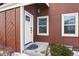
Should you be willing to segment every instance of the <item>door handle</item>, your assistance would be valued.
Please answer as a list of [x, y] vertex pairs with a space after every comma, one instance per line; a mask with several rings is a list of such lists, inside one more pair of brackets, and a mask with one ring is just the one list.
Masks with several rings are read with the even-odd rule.
[[30, 27], [30, 30], [32, 34], [32, 27]]

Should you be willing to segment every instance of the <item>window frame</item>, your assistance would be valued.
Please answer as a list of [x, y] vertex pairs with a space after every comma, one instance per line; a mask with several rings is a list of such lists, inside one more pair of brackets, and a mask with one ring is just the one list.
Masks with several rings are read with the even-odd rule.
[[[62, 30], [61, 33], [62, 31], [62, 36], [73, 37], [78, 37], [78, 13], [68, 13], [66, 14], [62, 14]], [[64, 25], [65, 27], [64, 21], [64, 17], [67, 16], [75, 16], [75, 34], [72, 34], [64, 33]]]
[[[48, 36], [49, 34], [49, 16], [40, 16], [38, 17], [37, 18], [37, 35], [39, 35]], [[46, 32], [48, 33], [39, 33], [39, 19], [41, 19], [42, 18], [47, 18], [47, 29]]]

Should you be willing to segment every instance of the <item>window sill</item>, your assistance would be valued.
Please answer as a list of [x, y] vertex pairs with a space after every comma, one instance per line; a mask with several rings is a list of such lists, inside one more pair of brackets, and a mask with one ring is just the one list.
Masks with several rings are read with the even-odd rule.
[[78, 37], [78, 34], [62, 34], [62, 37]]
[[50, 36], [47, 34], [38, 34], [36, 35], [43, 36]]

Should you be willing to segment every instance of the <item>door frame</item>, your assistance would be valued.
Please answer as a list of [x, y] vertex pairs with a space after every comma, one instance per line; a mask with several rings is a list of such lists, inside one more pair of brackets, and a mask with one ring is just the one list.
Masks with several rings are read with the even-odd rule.
[[[24, 6], [20, 6], [20, 53], [23, 53], [24, 49], [24, 44], [25, 34], [24, 36], [25, 32], [25, 16], [24, 18], [25, 14], [24, 11], [25, 13]], [[33, 21], [32, 19], [32, 36], [33, 36]], [[31, 16], [33, 20], [33, 16], [34, 15], [32, 15], [29, 13], [30, 12], [25, 11], [28, 13], [30, 14], [29, 15], [31, 15]], [[33, 39], [33, 37], [31, 38]]]
[[[31, 22], [32, 22], [32, 40], [33, 40], [33, 15], [27, 11], [25, 9], [24, 12], [25, 12], [25, 15], [28, 15], [31, 19], [32, 20]], [[24, 29], [26, 28], [24, 27]], [[25, 25], [25, 22], [24, 22]], [[26, 34], [24, 33], [24, 34]], [[25, 32], [25, 31], [24, 31]], [[33, 41], [32, 42], [33, 42]]]

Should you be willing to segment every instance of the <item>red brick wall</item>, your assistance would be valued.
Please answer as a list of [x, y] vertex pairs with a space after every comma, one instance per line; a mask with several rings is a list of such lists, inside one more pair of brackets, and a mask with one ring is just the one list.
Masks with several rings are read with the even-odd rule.
[[[61, 14], [66, 13], [74, 13], [79, 12], [79, 4], [75, 4], [71, 3], [70, 4], [66, 3], [68, 4], [64, 3], [60, 3], [58, 4], [54, 3], [50, 3], [50, 4], [49, 8], [45, 7], [42, 5], [38, 6], [32, 5], [26, 6], [25, 9], [26, 10], [32, 14], [34, 15], [34, 40], [37, 41], [41, 41], [53, 43], [67, 44], [68, 45], [79, 46], [79, 38], [77, 37], [62, 37], [61, 34]], [[37, 33], [37, 19], [35, 19], [39, 16], [44, 16], [45, 15], [49, 15], [49, 36], [38, 36]], [[42, 12], [38, 14], [37, 11], [38, 7], [41, 11]]]
[[66, 44], [75, 46], [79, 46], [79, 38], [77, 37], [62, 37], [61, 34], [61, 24], [62, 26], [61, 22], [62, 18], [61, 20], [61, 14], [66, 13], [74, 13], [79, 12], [79, 4], [72, 4], [74, 3], [67, 4], [61, 3], [63, 4], [50, 4], [49, 12], [50, 14], [50, 33], [51, 41], [49, 42], [53, 43], [51, 42], [57, 43]]

